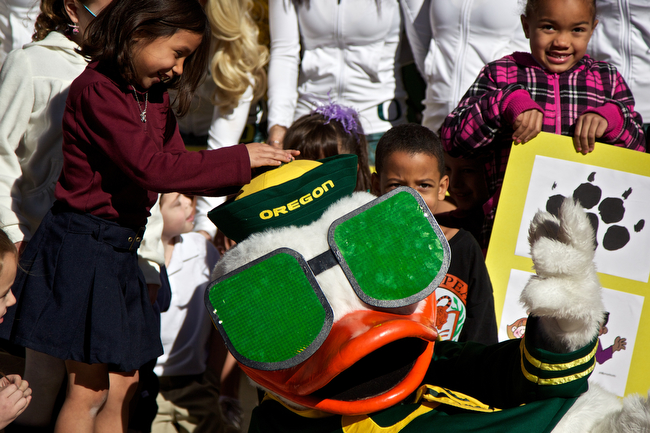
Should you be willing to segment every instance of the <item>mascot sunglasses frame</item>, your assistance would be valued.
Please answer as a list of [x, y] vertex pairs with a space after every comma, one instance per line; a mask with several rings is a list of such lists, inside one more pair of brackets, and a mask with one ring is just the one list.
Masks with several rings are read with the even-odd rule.
[[[213, 281], [205, 292], [205, 303], [215, 326], [219, 331], [232, 355], [243, 365], [260, 370], [272, 371], [294, 367], [308, 358], [321, 346], [331, 330], [333, 319], [332, 310], [315, 277], [331, 267], [340, 266], [358, 297], [364, 302], [374, 307], [396, 309], [417, 303], [432, 294], [446, 273], [450, 262], [450, 248], [445, 237], [421, 196], [411, 188], [401, 187], [339, 218], [330, 225], [328, 239], [330, 249], [308, 261], [297, 251], [287, 248], [279, 248]], [[415, 233], [422, 241], [415, 245], [412, 240]], [[261, 329], [254, 324], [261, 322], [267, 325]], [[401, 278], [401, 284], [395, 284], [397, 276]], [[355, 245], [354, 249], [347, 249], [346, 245]], [[428, 255], [432, 260], [422, 260]], [[274, 308], [274, 298], [278, 308]]]

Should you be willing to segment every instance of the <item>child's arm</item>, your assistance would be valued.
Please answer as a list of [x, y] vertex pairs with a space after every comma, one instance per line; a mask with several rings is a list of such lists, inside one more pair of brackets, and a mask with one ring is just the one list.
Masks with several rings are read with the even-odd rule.
[[294, 157], [299, 155], [300, 152], [296, 150], [282, 150], [268, 144], [262, 143], [250, 143], [245, 145], [248, 150], [251, 168], [266, 166], [278, 166], [284, 163], [292, 161]]
[[268, 105], [269, 143], [282, 148], [282, 144], [286, 130], [292, 124], [298, 98], [298, 81], [301, 51], [300, 38], [300, 32], [296, 7], [297, 3], [280, 0], [268, 0], [268, 13], [270, 28], [270, 56], [268, 74]]
[[600, 71], [602, 85], [611, 89], [610, 96], [602, 106], [585, 110], [581, 116], [576, 120], [574, 136], [574, 145], [576, 150], [584, 154], [593, 151], [596, 138], [600, 138], [606, 143], [641, 151], [645, 151], [645, 137], [642, 127], [643, 121], [639, 113], [634, 110], [634, 99], [628, 86], [623, 78], [614, 67], [608, 64], [602, 64]]
[[[572, 352], [560, 353], [544, 350], [538, 335], [538, 329], [543, 326], [538, 317], [529, 316], [526, 333], [523, 339], [514, 339], [488, 346], [472, 342], [459, 343], [448, 341], [437, 342], [434, 347], [434, 357], [422, 383], [432, 384], [470, 395], [484, 403], [502, 409], [518, 406], [522, 404], [554, 397], [569, 398], [578, 397], [588, 389], [589, 369], [593, 363], [592, 358], [596, 341]], [[541, 374], [559, 376], [571, 363], [575, 366], [570, 375], [549, 383], [539, 380], [539, 367], [542, 363], [549, 369]]]
[[508, 131], [516, 125], [516, 133], [512, 135], [523, 142], [533, 137], [541, 128], [541, 119], [543, 115], [543, 111], [539, 105], [534, 102], [523, 85], [508, 83], [508, 76], [517, 72], [507, 70], [516, 66], [513, 62], [509, 62], [505, 58], [485, 66], [474, 83], [468, 90], [456, 109], [446, 118], [441, 129], [441, 137], [445, 151], [449, 152], [453, 155], [471, 155], [476, 149], [489, 145], [498, 134]]
[[424, 63], [430, 47], [433, 42], [433, 37], [429, 15], [430, 11], [431, 0], [400, 0], [405, 29], [410, 47], [414, 58], [415, 63], [422, 77], [426, 77], [426, 73]]
[[[93, 145], [88, 151], [97, 152], [92, 148], [97, 147], [129, 178], [143, 188], [155, 192], [168, 192], [172, 191], [205, 195], [221, 195], [231, 193], [233, 189], [250, 182], [251, 168], [263, 165], [279, 165], [292, 159], [291, 153], [260, 144], [250, 151], [243, 144], [220, 149], [191, 152], [186, 150], [172, 112], [168, 114], [165, 134], [167, 138], [162, 147], [145, 133], [142, 125], [134, 115], [136, 106], [130, 94], [124, 95], [118, 87], [111, 83], [97, 82], [82, 89], [80, 95], [68, 100], [68, 104], [74, 106], [74, 110], [66, 110], [66, 116], [74, 115], [74, 126], [71, 118], [64, 117], [64, 134], [68, 133], [72, 144], [80, 136]], [[66, 163], [85, 165], [76, 161], [88, 158], [86, 154], [71, 144], [67, 146]], [[155, 128], [153, 117], [146, 127]]]

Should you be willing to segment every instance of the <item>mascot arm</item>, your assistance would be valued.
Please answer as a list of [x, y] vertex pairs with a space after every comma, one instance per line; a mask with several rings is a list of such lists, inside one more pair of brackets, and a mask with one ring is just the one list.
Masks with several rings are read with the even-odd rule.
[[539, 323], [539, 318], [532, 316], [528, 319], [526, 335], [523, 340], [510, 340], [496, 345], [486, 346], [476, 343], [437, 342], [434, 351], [434, 357], [423, 383], [436, 385], [469, 395], [492, 407], [504, 409], [535, 401], [554, 397], [571, 398], [577, 397], [587, 389], [587, 379], [595, 364], [596, 338], [584, 347], [569, 353], [555, 353], [540, 348], [537, 339]]
[[529, 314], [540, 317], [540, 324], [536, 331], [538, 346], [557, 353], [568, 353], [583, 347], [597, 337], [599, 328], [604, 316], [604, 308], [601, 295], [601, 289], [594, 262], [595, 248], [593, 229], [585, 212], [571, 197], [562, 203], [557, 216], [541, 211], [535, 215], [529, 229], [529, 241], [536, 275], [531, 278], [522, 293], [521, 300]]

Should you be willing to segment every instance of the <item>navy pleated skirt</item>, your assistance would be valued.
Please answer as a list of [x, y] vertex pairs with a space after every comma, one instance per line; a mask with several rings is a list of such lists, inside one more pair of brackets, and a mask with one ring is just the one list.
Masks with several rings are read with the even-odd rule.
[[[90, 364], [108, 364], [111, 371], [131, 371], [162, 354], [159, 319], [149, 300], [147, 287], [137, 262], [137, 249], [142, 233], [94, 216], [62, 210], [60, 205], [56, 204], [44, 219], [22, 255], [14, 289], [18, 302], [7, 314], [2, 333], [16, 344], [65, 360], [72, 360]], [[13, 315], [13, 327], [9, 326]]]

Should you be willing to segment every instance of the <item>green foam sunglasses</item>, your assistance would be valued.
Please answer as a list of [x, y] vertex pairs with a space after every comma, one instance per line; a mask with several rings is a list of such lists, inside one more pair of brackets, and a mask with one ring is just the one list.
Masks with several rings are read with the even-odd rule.
[[450, 261], [450, 248], [442, 232], [421, 196], [411, 188], [400, 187], [339, 218], [331, 224], [328, 233], [329, 250], [307, 261], [298, 251], [287, 248], [279, 248], [213, 281], [206, 290], [205, 302], [213, 321], [234, 357], [242, 364], [255, 369], [269, 371], [293, 367], [307, 359], [320, 347], [330, 331], [333, 323], [333, 312], [317, 281], [315, 276], [335, 266], [340, 266], [357, 296], [368, 305], [379, 308], [400, 308], [420, 301], [432, 293], [446, 274]]

